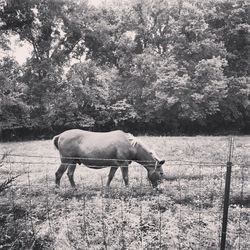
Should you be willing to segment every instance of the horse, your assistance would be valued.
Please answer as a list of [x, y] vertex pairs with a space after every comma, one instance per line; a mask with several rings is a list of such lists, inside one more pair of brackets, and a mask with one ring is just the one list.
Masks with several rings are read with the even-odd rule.
[[77, 129], [71, 129], [53, 137], [53, 143], [56, 149], [59, 151], [61, 163], [55, 174], [55, 179], [56, 187], [60, 188], [60, 181], [63, 174], [68, 169], [67, 173], [69, 181], [72, 187], [75, 188], [74, 173], [77, 164], [82, 164], [90, 168], [101, 169], [99, 168], [111, 167], [106, 185], [108, 188], [118, 168], [121, 166], [122, 176], [126, 187], [129, 183], [128, 172], [128, 165], [133, 161], [140, 164], [146, 168], [148, 174], [148, 178], [152, 184], [153, 188], [157, 188], [158, 182], [167, 178], [163, 172], [162, 166], [165, 162], [165, 160], [160, 160], [155, 153], [148, 149], [144, 144], [140, 142], [131, 134], [118, 130], [107, 132], [94, 132]]

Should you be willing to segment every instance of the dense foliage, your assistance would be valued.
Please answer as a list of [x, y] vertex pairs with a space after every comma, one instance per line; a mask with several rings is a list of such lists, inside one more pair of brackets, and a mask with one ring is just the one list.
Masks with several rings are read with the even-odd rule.
[[212, 1], [180, 0], [176, 1], [158, 0], [133, 0], [122, 1], [118, 6], [113, 2], [95, 7], [85, 0], [29, 0], [17, 1], [7, 0], [0, 9], [0, 48], [7, 50], [11, 36], [18, 35], [21, 42], [31, 45], [33, 49], [25, 64], [19, 65], [12, 57], [3, 57], [0, 62], [0, 118], [3, 124], [17, 125], [24, 130], [29, 128], [33, 131], [56, 131], [74, 127], [100, 130], [118, 128], [136, 132], [181, 133], [219, 133], [237, 132], [246, 133], [250, 131], [250, 53], [250, 6], [248, 0], [220, 0]]

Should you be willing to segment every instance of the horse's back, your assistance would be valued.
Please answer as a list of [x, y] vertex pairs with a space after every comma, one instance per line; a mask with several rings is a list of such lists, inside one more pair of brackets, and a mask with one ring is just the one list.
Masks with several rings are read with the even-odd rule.
[[127, 141], [127, 134], [121, 130], [117, 130], [108, 132], [94, 132], [77, 129], [72, 129], [64, 132], [60, 134], [59, 139], [59, 145], [63, 145], [66, 143], [85, 146], [95, 145], [99, 144], [105, 146], [109, 145], [111, 143], [116, 143], [123, 142]]

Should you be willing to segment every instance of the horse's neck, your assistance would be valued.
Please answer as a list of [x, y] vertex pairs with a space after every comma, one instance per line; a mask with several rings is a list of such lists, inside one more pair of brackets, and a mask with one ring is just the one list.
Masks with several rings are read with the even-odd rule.
[[136, 146], [136, 151], [137, 149], [136, 156], [136, 160], [141, 161], [145, 161], [145, 163], [149, 161], [155, 161], [154, 156], [153, 158], [152, 154], [140, 144], [138, 143]]

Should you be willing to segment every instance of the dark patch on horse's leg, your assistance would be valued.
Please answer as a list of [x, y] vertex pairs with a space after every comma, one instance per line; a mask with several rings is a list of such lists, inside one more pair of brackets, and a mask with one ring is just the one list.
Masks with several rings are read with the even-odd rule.
[[60, 185], [60, 181], [62, 176], [66, 170], [68, 166], [68, 164], [62, 163], [61, 163], [60, 167], [58, 169], [55, 174], [56, 178], [56, 186], [59, 187]]
[[108, 177], [108, 178], [106, 186], [109, 187], [112, 180], [118, 168], [119, 167], [111, 167]]
[[67, 174], [71, 185], [74, 189], [76, 185], [75, 186], [74, 177], [74, 173], [76, 166], [76, 164], [70, 164], [68, 168]]
[[129, 184], [128, 171], [128, 167], [122, 166], [121, 165], [121, 169], [124, 182], [127, 187]]

